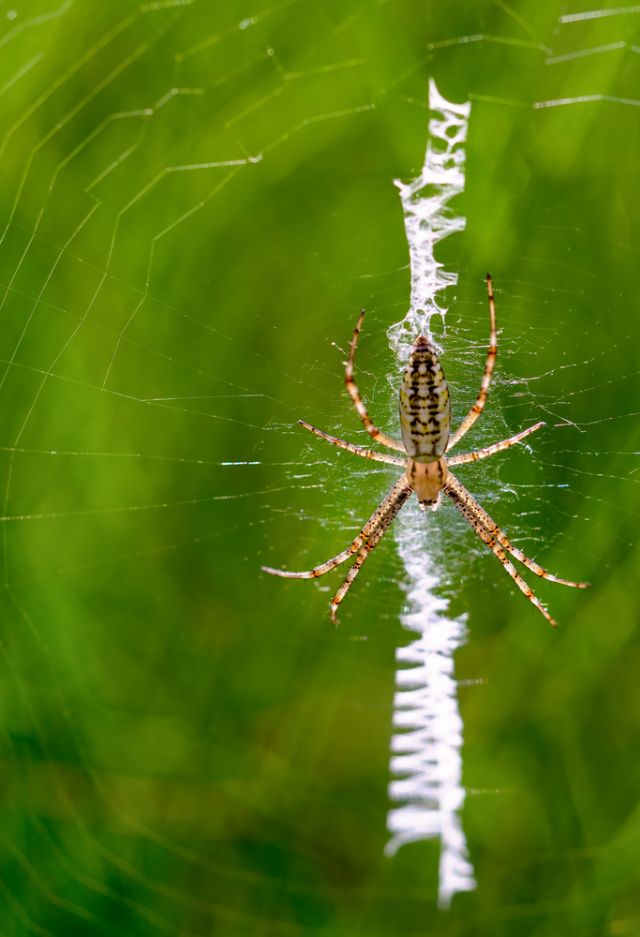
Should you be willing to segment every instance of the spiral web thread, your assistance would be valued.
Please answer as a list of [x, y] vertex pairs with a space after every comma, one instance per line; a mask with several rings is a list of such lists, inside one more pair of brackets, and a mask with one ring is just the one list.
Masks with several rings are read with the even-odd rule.
[[[438, 893], [439, 906], [448, 907], [454, 894], [476, 887], [460, 816], [465, 796], [462, 784], [462, 722], [458, 705], [453, 655], [466, 639], [465, 617], [453, 619], [447, 616], [447, 601], [433, 594], [438, 581], [428, 549], [428, 517], [416, 510], [403, 512], [396, 523], [396, 541], [407, 575], [407, 608], [400, 618], [403, 625], [418, 637], [395, 652], [398, 665], [391, 746], [389, 797], [398, 805], [389, 810], [388, 827], [391, 837], [385, 852], [393, 856], [402, 845], [418, 840], [438, 838], [441, 846]], [[446, 311], [436, 300], [436, 293], [457, 282], [456, 274], [445, 271], [433, 254], [438, 241], [465, 228], [465, 219], [451, 210], [449, 202], [464, 189], [465, 146], [470, 104], [453, 104], [441, 96], [433, 80], [429, 85], [429, 139], [422, 173], [408, 184], [396, 181], [403, 207], [411, 262], [411, 306], [404, 319], [389, 328], [388, 339], [400, 365], [405, 363], [418, 333], [430, 334], [430, 319], [435, 313], [444, 318]]]

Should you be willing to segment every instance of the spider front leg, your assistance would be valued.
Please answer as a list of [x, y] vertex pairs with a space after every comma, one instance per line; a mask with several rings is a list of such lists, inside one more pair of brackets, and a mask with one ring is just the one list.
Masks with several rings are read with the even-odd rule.
[[379, 543], [387, 529], [400, 511], [411, 494], [413, 489], [405, 483], [405, 488], [399, 488], [385, 515], [380, 521], [367, 542], [360, 550], [356, 559], [333, 599], [331, 605], [331, 619], [334, 625], [337, 621], [337, 609], [345, 597], [366, 559]]
[[340, 587], [333, 598], [331, 605], [330, 616], [333, 624], [337, 624], [337, 611], [340, 605], [358, 574], [362, 566], [377, 543], [377, 542], [360, 550], [356, 559]]
[[456, 431], [451, 435], [447, 447], [447, 451], [453, 448], [475, 422], [484, 408], [489, 388], [497, 354], [497, 335], [495, 302], [491, 275], [487, 273], [486, 278], [488, 295], [490, 319], [490, 338], [486, 362], [481, 384], [481, 388], [476, 401]]
[[521, 550], [513, 545], [505, 534], [484, 509], [459, 481], [455, 476], [449, 474], [448, 479], [451, 486], [474, 514], [477, 520], [492, 537], [513, 556], [532, 572], [539, 577], [555, 583], [575, 588], [588, 588], [590, 584], [586, 583], [567, 580], [554, 575], [524, 554]]
[[444, 487], [445, 493], [449, 496], [457, 508], [473, 529], [498, 559], [520, 590], [539, 611], [552, 627], [557, 627], [557, 623], [542, 604], [528, 584], [520, 575], [509, 559], [500, 545], [495, 534], [490, 532], [479, 519], [473, 506], [474, 502], [471, 496], [450, 472]]
[[389, 515], [392, 520], [413, 489], [408, 484], [406, 476], [402, 476], [393, 486], [376, 510], [365, 524], [359, 534], [347, 549], [311, 570], [296, 572], [263, 566], [262, 571], [285, 578], [308, 579], [320, 577], [350, 559], [371, 541], [379, 527], [383, 525], [383, 533], [390, 521], [385, 522]]
[[348, 392], [359, 416], [366, 430], [374, 440], [387, 447], [396, 451], [405, 452], [404, 446], [378, 429], [371, 420], [353, 376], [355, 355], [362, 324], [366, 310], [362, 309], [352, 336], [349, 358], [345, 364], [345, 381]]

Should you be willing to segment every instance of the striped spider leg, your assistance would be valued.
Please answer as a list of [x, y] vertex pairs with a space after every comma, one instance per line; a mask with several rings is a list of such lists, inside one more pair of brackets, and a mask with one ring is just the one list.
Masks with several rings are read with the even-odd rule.
[[446, 451], [452, 449], [460, 440], [477, 420], [484, 408], [488, 393], [497, 354], [497, 333], [495, 300], [491, 275], [487, 273], [486, 280], [489, 304], [490, 322], [490, 340], [480, 389], [477, 399], [458, 428], [450, 437], [446, 447]]
[[[332, 600], [331, 609], [331, 618], [335, 623], [337, 610], [364, 562], [375, 547], [412, 492], [411, 487], [403, 475], [394, 485], [348, 548], [320, 565], [309, 570], [300, 572], [293, 572], [266, 567], [262, 567], [263, 571], [285, 578], [306, 579], [320, 577], [355, 556], [355, 560], [346, 578]], [[346, 444], [352, 452], [367, 458], [366, 451]], [[333, 441], [327, 434], [322, 434], [323, 438]]]
[[353, 333], [349, 357], [345, 365], [345, 382], [347, 390], [357, 412], [365, 428], [373, 440], [393, 450], [406, 453], [405, 446], [377, 428], [370, 418], [365, 404], [362, 398], [353, 376], [355, 355], [362, 324], [366, 311], [362, 309]]
[[402, 443], [385, 434], [372, 422], [353, 376], [355, 355], [365, 312], [361, 312], [352, 337], [349, 356], [345, 364], [345, 381], [348, 393], [365, 428], [373, 440], [402, 455], [391, 455], [355, 445], [321, 430], [302, 420], [298, 422], [312, 434], [359, 457], [404, 468], [404, 472], [346, 550], [310, 570], [295, 573], [263, 566], [264, 571], [284, 578], [311, 579], [324, 575], [343, 563], [353, 561], [349, 571], [331, 603], [331, 618], [335, 623], [337, 610], [366, 560], [414, 490], [422, 508], [437, 509], [442, 491], [447, 495], [478, 536], [496, 557], [519, 589], [552, 626], [557, 626], [555, 621], [509, 559], [509, 554], [537, 576], [552, 582], [576, 588], [586, 588], [589, 584], [560, 578], [550, 573], [512, 544], [504, 532], [450, 471], [450, 467], [483, 459], [514, 446], [546, 424], [539, 422], [504, 440], [478, 450], [448, 457], [446, 453], [457, 444], [479, 417], [485, 406], [497, 353], [497, 334], [495, 301], [491, 277], [486, 275], [490, 320], [490, 339], [480, 390], [475, 402], [455, 432], [450, 434], [451, 410], [448, 386], [434, 347], [426, 336], [419, 335], [410, 356], [401, 383], [399, 408]]
[[536, 596], [533, 591], [519, 573], [506, 555], [505, 550], [517, 559], [527, 568], [540, 577], [559, 584], [577, 588], [587, 588], [589, 584], [570, 581], [554, 576], [511, 544], [507, 537], [454, 475], [450, 472], [444, 490], [472, 528], [499, 560], [518, 587], [554, 628], [558, 625]]

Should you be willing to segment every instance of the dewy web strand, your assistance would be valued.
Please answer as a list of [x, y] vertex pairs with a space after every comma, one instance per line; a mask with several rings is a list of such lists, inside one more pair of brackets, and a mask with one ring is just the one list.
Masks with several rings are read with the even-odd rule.
[[[462, 723], [458, 707], [453, 654], [465, 642], [465, 617], [449, 618], [447, 602], [433, 593], [437, 580], [428, 551], [425, 515], [416, 510], [404, 512], [395, 523], [396, 539], [407, 577], [407, 608], [401, 617], [402, 624], [417, 636], [413, 642], [397, 651], [398, 665], [393, 724], [390, 797], [397, 805], [389, 811], [388, 826], [391, 836], [386, 852], [392, 856], [403, 844], [422, 839], [439, 838], [441, 846], [439, 873], [439, 905], [447, 907], [455, 893], [473, 889], [475, 884], [459, 813], [465, 796], [462, 784]], [[407, 315], [388, 330], [389, 342], [401, 366], [405, 362], [418, 333], [430, 334], [430, 322], [434, 313], [444, 317], [446, 309], [438, 304], [436, 294], [457, 282], [457, 275], [444, 270], [434, 255], [438, 241], [465, 228], [465, 219], [454, 212], [448, 203], [464, 189], [465, 146], [470, 105], [448, 103], [431, 80], [429, 87], [429, 139], [421, 175], [408, 183], [397, 182], [403, 207], [411, 264], [411, 302]]]

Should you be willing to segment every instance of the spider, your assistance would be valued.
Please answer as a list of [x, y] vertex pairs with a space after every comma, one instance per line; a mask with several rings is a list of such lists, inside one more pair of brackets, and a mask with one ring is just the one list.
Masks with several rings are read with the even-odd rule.
[[491, 274], [486, 275], [490, 321], [490, 341], [480, 389], [475, 402], [455, 432], [450, 435], [451, 411], [449, 389], [434, 347], [425, 335], [418, 336], [410, 355], [400, 387], [399, 406], [402, 443], [385, 434], [372, 422], [354, 379], [354, 361], [365, 310], [361, 312], [352, 337], [349, 356], [345, 364], [345, 384], [354, 406], [366, 430], [374, 441], [403, 455], [399, 457], [358, 446], [331, 435], [302, 420], [298, 423], [313, 434], [342, 449], [364, 458], [400, 467], [405, 470], [350, 545], [342, 552], [310, 570], [298, 572], [262, 567], [265, 572], [285, 578], [308, 579], [320, 577], [346, 561], [353, 560], [350, 570], [331, 602], [331, 619], [335, 624], [338, 609], [367, 558], [380, 541], [414, 490], [423, 511], [427, 506], [436, 511], [443, 491], [480, 538], [497, 558], [520, 590], [554, 628], [557, 624], [509, 559], [508, 553], [534, 574], [549, 581], [576, 588], [587, 588], [590, 584], [563, 579], [550, 573], [512, 544], [505, 534], [453, 474], [449, 467], [480, 460], [513, 446], [544, 426], [544, 422], [538, 422], [507, 439], [478, 450], [449, 457], [447, 453], [458, 443], [476, 421], [484, 409], [497, 353], [496, 310]]

